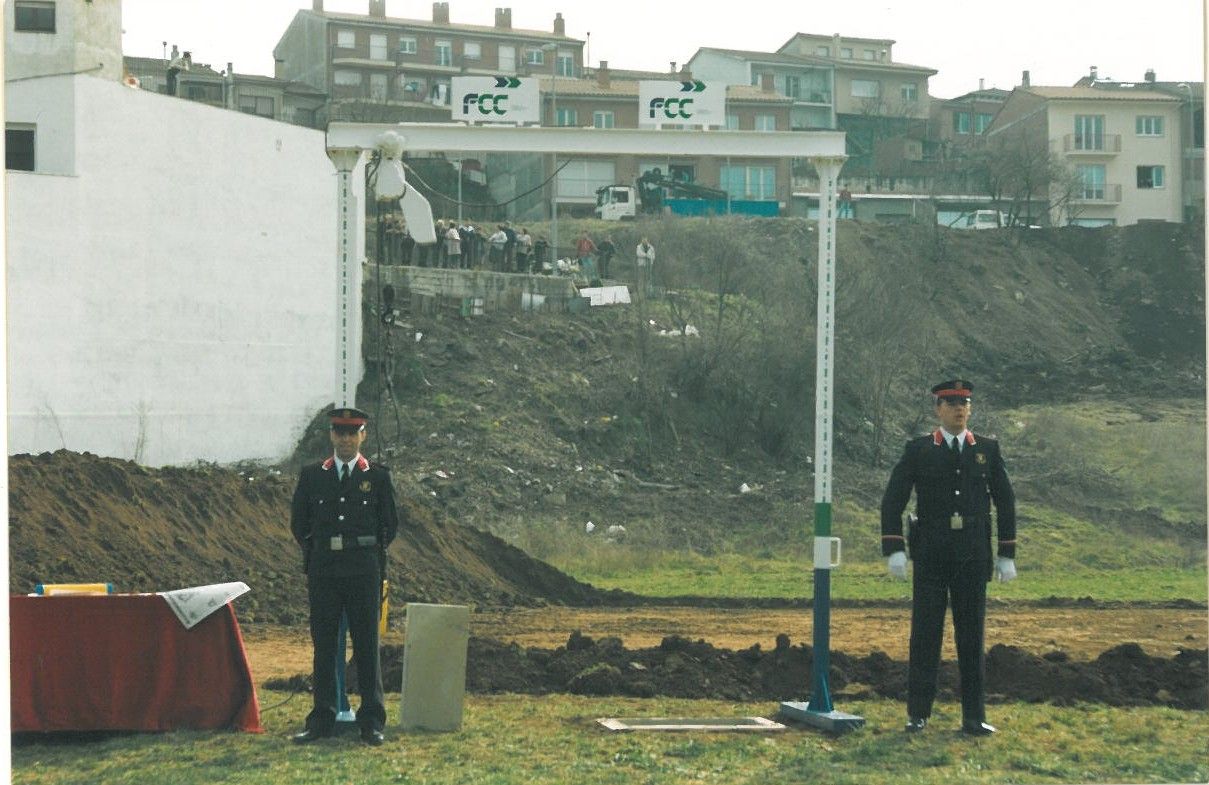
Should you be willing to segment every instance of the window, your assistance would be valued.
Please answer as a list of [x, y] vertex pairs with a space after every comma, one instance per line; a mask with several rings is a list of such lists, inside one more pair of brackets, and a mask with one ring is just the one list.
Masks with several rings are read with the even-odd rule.
[[437, 40], [434, 45], [435, 51], [435, 63], [440, 66], [452, 66], [452, 43], [448, 40]]
[[463, 42], [463, 57], [467, 60], [481, 60], [482, 56], [482, 48], [480, 42]]
[[880, 94], [880, 85], [878, 81], [874, 80], [866, 80], [854, 79], [851, 83], [851, 96], [859, 98], [877, 98]]
[[355, 31], [349, 30], [338, 30], [336, 46], [340, 48], [354, 48], [356, 44]]
[[369, 78], [370, 99], [374, 100], [383, 101], [387, 100], [388, 84], [388, 75], [384, 73], [370, 73]]
[[777, 131], [776, 115], [757, 114], [755, 118], [755, 130], [760, 131]]
[[272, 118], [275, 116], [275, 102], [274, 98], [267, 96], [241, 95], [239, 99], [239, 107], [240, 111], [265, 117]]
[[615, 128], [615, 119], [613, 111], [593, 111], [593, 127], [598, 128]]
[[388, 51], [387, 36], [384, 34], [370, 34], [370, 58], [376, 60], [388, 60]]
[[14, 5], [14, 28], [16, 32], [56, 33], [55, 3], [30, 0], [17, 0]]
[[361, 72], [343, 69], [339, 69], [334, 71], [333, 75], [334, 83], [341, 86], [351, 86], [360, 85], [362, 81], [362, 77]]
[[1162, 136], [1164, 132], [1163, 116], [1136, 116], [1136, 134], [1140, 136]]
[[974, 117], [974, 134], [984, 134], [993, 121], [994, 115], [989, 113], [976, 113]]
[[918, 100], [918, 84], [913, 82], [911, 83], [905, 83], [901, 85], [901, 97], [904, 102], [913, 102]]
[[413, 37], [400, 37], [398, 44], [398, 52], [401, 54], [415, 54], [417, 51], [417, 39]]
[[316, 110], [309, 108], [294, 108], [293, 123], [302, 126], [312, 128], [316, 127]]
[[870, 49], [864, 49], [862, 52], [862, 59], [869, 61], [875, 61], [877, 58], [877, 54], [876, 50]]
[[802, 94], [800, 77], [796, 76], [786, 75], [784, 78], [784, 95], [794, 98], [801, 98]]
[[849, 47], [841, 47], [840, 52], [840, 57], [847, 59], [853, 59], [853, 49]]
[[544, 65], [544, 52], [539, 48], [526, 49], [526, 62], [530, 65]]
[[817, 46], [815, 50], [815, 55], [822, 57], [830, 57], [830, 46]]
[[511, 45], [505, 45], [501, 44], [498, 49], [499, 69], [500, 73], [509, 74], [515, 73], [516, 69], [516, 48]]
[[566, 127], [573, 127], [577, 125], [577, 111], [573, 108], [558, 108], [556, 114], [555, 125]]
[[6, 170], [35, 171], [35, 127], [22, 124], [7, 124], [6, 129]]
[[557, 57], [556, 69], [559, 76], [570, 77], [575, 77], [574, 69], [575, 71], [574, 57], [573, 53], [559, 50]]
[[739, 130], [739, 119], [737, 115], [727, 113], [724, 127], [728, 130]]
[[1105, 167], [1101, 165], [1078, 165], [1076, 169], [1076, 174], [1082, 184], [1082, 191], [1078, 194], [1082, 199], [1095, 200], [1101, 200], [1105, 198]]
[[1155, 189], [1164, 187], [1164, 167], [1160, 165], [1145, 165], [1137, 167], [1137, 187], [1140, 189]]
[[953, 112], [953, 131], [957, 134], [971, 134], [971, 116], [969, 112]]
[[1104, 115], [1075, 115], [1075, 150], [1104, 150]]
[[720, 185], [733, 199], [747, 199], [770, 200], [775, 198], [775, 166], [729, 166], [723, 165], [721, 169]]
[[185, 89], [185, 97], [190, 100], [202, 102], [211, 102], [219, 104], [223, 103], [223, 88], [221, 84], [188, 84]]
[[676, 181], [686, 183], [692, 183], [696, 181], [695, 166], [691, 164], [683, 164], [669, 163], [668, 168], [668, 177]]

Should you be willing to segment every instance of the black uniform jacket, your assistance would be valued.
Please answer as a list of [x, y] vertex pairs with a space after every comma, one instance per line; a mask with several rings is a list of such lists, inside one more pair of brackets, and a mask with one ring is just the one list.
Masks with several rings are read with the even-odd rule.
[[[965, 444], [959, 457], [948, 448], [939, 429], [930, 434], [908, 441], [901, 457], [893, 469], [881, 505], [882, 555], [889, 555], [908, 547], [914, 560], [960, 561], [972, 558], [986, 559], [988, 580], [992, 571], [991, 528], [991, 503], [996, 507], [998, 534], [998, 556], [1015, 558], [1016, 521], [1015, 498], [996, 440], [967, 431]], [[905, 540], [902, 516], [913, 488], [916, 494], [916, 521]]]
[[[341, 482], [333, 458], [303, 467], [292, 501], [291, 512], [291, 531], [303, 552], [304, 570], [330, 576], [367, 574], [379, 571], [379, 549], [385, 549], [394, 539], [398, 526], [398, 516], [388, 469], [359, 456], [346, 482]], [[357, 538], [374, 538], [371, 544], [360, 544]], [[338, 538], [339, 548], [333, 547], [334, 538]]]

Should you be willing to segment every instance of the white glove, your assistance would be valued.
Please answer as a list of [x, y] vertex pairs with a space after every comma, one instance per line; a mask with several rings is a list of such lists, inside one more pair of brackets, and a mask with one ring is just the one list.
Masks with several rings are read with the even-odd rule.
[[907, 557], [905, 551], [898, 551], [889, 556], [888, 561], [888, 568], [891, 576], [897, 579], [906, 580], [907, 576]]
[[1013, 559], [1002, 557], [998, 557], [996, 563], [996, 571], [999, 582], [1007, 582], [1016, 578], [1017, 574]]

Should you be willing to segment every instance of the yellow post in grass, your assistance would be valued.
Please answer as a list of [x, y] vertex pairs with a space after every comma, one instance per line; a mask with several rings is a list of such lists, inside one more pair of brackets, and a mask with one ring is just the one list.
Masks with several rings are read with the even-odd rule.
[[389, 580], [383, 580], [381, 591], [381, 606], [380, 611], [379, 634], [380, 638], [385, 636], [387, 630], [388, 610], [388, 602]]

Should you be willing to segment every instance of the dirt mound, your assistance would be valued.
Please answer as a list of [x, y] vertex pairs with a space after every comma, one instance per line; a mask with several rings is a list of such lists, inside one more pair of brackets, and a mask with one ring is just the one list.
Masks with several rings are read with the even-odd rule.
[[[758, 645], [739, 651], [718, 648], [706, 642], [670, 635], [656, 647], [627, 649], [617, 637], [596, 640], [576, 632], [558, 649], [528, 648], [475, 637], [468, 644], [467, 689], [476, 693], [571, 694], [739, 700], [807, 699], [812, 681], [813, 648], [805, 644], [794, 646], [787, 635], [778, 635], [774, 649], [766, 652]], [[996, 645], [989, 650], [986, 663], [987, 702], [1020, 701], [1064, 705], [1090, 701], [1117, 706], [1154, 705], [1203, 710], [1209, 707], [1209, 651], [1182, 649], [1171, 659], [1149, 656], [1134, 642], [1113, 647], [1092, 661], [1074, 661], [1060, 650], [1038, 656], [1012, 646]], [[879, 650], [859, 657], [832, 651], [829, 685], [833, 697], [856, 699], [876, 696], [905, 701], [907, 685], [907, 662], [895, 661]], [[383, 648], [383, 675], [386, 691], [401, 691], [403, 647], [389, 644]], [[938, 696], [943, 700], [959, 700], [959, 675], [955, 661], [942, 662]], [[297, 689], [308, 680], [306, 675], [268, 681], [265, 686], [274, 689]], [[350, 663], [346, 684], [356, 684], [355, 667]]]
[[[265, 468], [230, 469], [214, 467], [147, 469], [127, 461], [62, 451], [34, 456], [20, 455], [9, 457], [9, 557], [11, 593], [30, 593], [37, 583], [109, 581], [120, 592], [158, 591], [218, 582], [245, 581], [253, 592], [239, 603], [240, 619], [246, 622], [305, 623], [306, 599], [298, 549], [288, 530], [289, 504], [296, 478]], [[543, 603], [597, 604], [610, 596], [561, 573], [490, 534], [459, 525], [406, 497], [399, 502], [406, 521], [389, 553], [393, 601], [456, 602], [479, 606], [528, 605]]]

